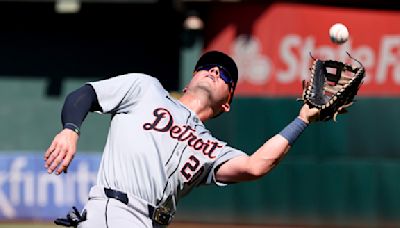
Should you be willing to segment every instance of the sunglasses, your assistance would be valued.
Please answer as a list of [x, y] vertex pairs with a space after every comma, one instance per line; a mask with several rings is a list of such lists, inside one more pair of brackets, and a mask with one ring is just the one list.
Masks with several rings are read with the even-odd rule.
[[228, 71], [223, 67], [219, 65], [211, 64], [210, 65], [206, 65], [198, 67], [196, 70], [197, 71], [204, 70], [208, 71], [213, 68], [216, 67], [218, 67], [219, 71], [219, 77], [228, 85], [230, 89], [233, 87], [234, 83], [234, 81]]

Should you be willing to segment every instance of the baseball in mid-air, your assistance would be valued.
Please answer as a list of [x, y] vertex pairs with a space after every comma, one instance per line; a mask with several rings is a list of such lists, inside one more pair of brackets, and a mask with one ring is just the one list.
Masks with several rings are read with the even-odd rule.
[[344, 43], [348, 40], [349, 36], [349, 32], [346, 26], [340, 23], [335, 23], [337, 24], [332, 25], [329, 30], [329, 34], [331, 41], [337, 44], [342, 44]]

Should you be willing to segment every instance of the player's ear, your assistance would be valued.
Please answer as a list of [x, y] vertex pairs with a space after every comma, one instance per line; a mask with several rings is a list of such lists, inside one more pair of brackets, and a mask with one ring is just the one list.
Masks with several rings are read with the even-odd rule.
[[223, 112], [229, 112], [230, 110], [230, 104], [228, 103], [226, 103], [222, 105], [222, 108]]
[[230, 92], [229, 93], [226, 103], [222, 105], [222, 111], [225, 112], [229, 112], [230, 110], [230, 106], [232, 95], [234, 93]]

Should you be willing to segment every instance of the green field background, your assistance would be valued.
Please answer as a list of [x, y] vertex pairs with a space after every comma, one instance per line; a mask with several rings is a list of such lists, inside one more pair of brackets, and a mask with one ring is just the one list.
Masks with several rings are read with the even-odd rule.
[[[329, 224], [338, 226], [357, 225], [379, 227], [385, 225], [400, 227], [400, 182], [398, 176], [400, 172], [400, 154], [399, 134], [400, 98], [374, 98], [362, 97], [349, 109], [351, 113], [339, 116], [337, 122], [316, 123], [310, 126], [298, 140], [284, 160], [270, 173], [259, 181], [232, 185], [225, 187], [200, 187], [181, 201], [178, 207], [177, 220], [182, 221], [245, 223], [263, 224], [268, 223], [292, 225], [296, 224], [319, 225]], [[0, 131], [1, 138], [0, 151], [44, 151], [60, 128], [60, 111], [66, 94], [81, 85], [85, 80], [65, 80], [61, 95], [57, 98], [44, 95], [46, 81], [39, 79], [23, 79], [4, 77], [0, 83], [0, 95], [6, 108], [1, 109], [0, 118], [2, 128], [7, 130]], [[251, 154], [270, 137], [277, 133], [295, 118], [301, 105], [294, 97], [269, 99], [261, 98], [238, 97], [233, 103], [231, 112], [207, 123], [207, 125], [217, 138], [227, 141], [231, 145]], [[82, 130], [78, 154], [87, 152], [100, 153], [104, 145], [110, 116], [95, 114], [89, 114]]]

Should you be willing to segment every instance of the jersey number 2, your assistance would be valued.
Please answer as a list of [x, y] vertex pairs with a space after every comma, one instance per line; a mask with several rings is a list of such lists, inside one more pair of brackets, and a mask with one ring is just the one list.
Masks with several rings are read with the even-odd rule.
[[200, 162], [195, 156], [191, 155], [189, 158], [189, 161], [185, 163], [181, 170], [182, 175], [189, 181], [191, 178], [194, 172], [196, 171], [200, 164]]

